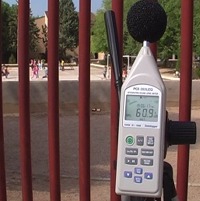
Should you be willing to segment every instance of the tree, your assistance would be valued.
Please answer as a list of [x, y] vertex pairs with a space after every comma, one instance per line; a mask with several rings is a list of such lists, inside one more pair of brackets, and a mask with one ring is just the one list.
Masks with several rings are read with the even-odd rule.
[[95, 20], [94, 26], [92, 27], [91, 44], [91, 49], [93, 53], [100, 52], [108, 52], [108, 47], [106, 38], [106, 34], [104, 18], [104, 11], [102, 10], [98, 10], [97, 13]]
[[[91, 39], [92, 43], [91, 45], [91, 49], [93, 53], [98, 52], [108, 52], [108, 48], [107, 41], [105, 23], [104, 18], [104, 14], [107, 10], [111, 9], [111, 0], [104, 0], [101, 9], [97, 11], [96, 18], [94, 25], [92, 28], [92, 34]], [[134, 41], [128, 32], [126, 25], [126, 18], [128, 11], [133, 3], [137, 1], [135, 0], [124, 0], [124, 24], [123, 29], [124, 35], [123, 39], [124, 43], [124, 54], [136, 54], [138, 51], [139, 47], [142, 45]]]
[[44, 45], [45, 49], [45, 58], [47, 58], [47, 53], [48, 39], [48, 28], [46, 24], [44, 25], [42, 25], [42, 41]]
[[167, 61], [170, 57], [171, 59], [172, 54], [179, 55], [180, 49], [180, 5], [181, 7], [180, 2], [179, 0], [170, 0], [168, 1], [164, 0], [160, 0], [159, 3], [161, 4], [165, 11], [167, 15], [167, 25], [166, 30], [164, 34], [158, 42], [158, 57], [160, 57], [162, 61], [163, 60]]
[[72, 0], [60, 0], [59, 3], [59, 10], [60, 8], [59, 17], [59, 25], [60, 23], [59, 30], [59, 54], [60, 58], [66, 58], [66, 51], [69, 50], [74, 51], [74, 50], [78, 45], [78, 27], [79, 29], [78, 22], [78, 14], [75, 10], [74, 4], [73, 4]]
[[[171, 58], [172, 54], [179, 56], [180, 54], [180, 19], [180, 15], [181, 9], [180, 0], [160, 0], [158, 1], [164, 9], [167, 15], [167, 25], [165, 33], [157, 43], [158, 45], [158, 55], [162, 60], [166, 60]], [[107, 40], [105, 32], [105, 25], [103, 16], [106, 10], [111, 9], [111, 0], [104, 0], [103, 3], [102, 8], [97, 12], [96, 19], [95, 23], [92, 29], [92, 52], [102, 52], [100, 51], [106, 52], [108, 49], [107, 44]], [[141, 44], [133, 40], [130, 35], [127, 29], [126, 22], [126, 17], [128, 12], [130, 8], [137, 0], [124, 0], [124, 21], [123, 32], [124, 54], [136, 55], [141, 47]], [[200, 55], [200, 39], [199, 35], [200, 31], [200, 13], [199, 15], [200, 7], [200, 3], [198, 0], [194, 0], [194, 50], [197, 55]]]
[[194, 24], [193, 23], [194, 31], [193, 37], [194, 41], [194, 51], [196, 56], [200, 56], [200, 33], [199, 35], [200, 31], [200, 2], [198, 0], [194, 0], [194, 20], [193, 22]]
[[124, 3], [124, 16], [123, 14], [124, 20], [124, 27], [123, 25], [124, 37], [123, 39], [124, 43], [124, 54], [131, 55], [137, 55], [140, 48], [141, 48], [141, 44], [136, 41], [130, 36], [127, 26], [127, 16], [128, 12], [132, 6], [136, 1], [137, 0], [125, 0]]
[[33, 17], [31, 9], [30, 11], [29, 27], [29, 36], [30, 46], [30, 50], [33, 52], [37, 52], [37, 49], [39, 41], [40, 36], [39, 35], [40, 30], [37, 26], [35, 22], [35, 19], [37, 18]]
[[9, 21], [10, 7], [8, 3], [4, 2], [2, 2], [2, 21], [1, 19], [2, 25], [2, 48], [3, 46], [2, 51], [2, 62], [5, 63], [6, 63], [6, 60], [7, 62], [10, 55], [8, 48], [8, 44], [10, 43], [9, 31], [8, 27]]
[[[169, 1], [163, 0], [159, 0], [159, 1], [165, 10], [167, 14], [168, 20], [166, 31], [162, 38], [160, 40], [158, 44], [159, 50], [158, 48], [159, 57], [164, 60], [171, 58], [171, 55], [174, 54], [178, 57], [180, 56], [180, 51], [181, 23], [181, 4], [179, 0], [167, 0]], [[194, 12], [193, 17], [194, 15], [193, 22], [193, 51], [195, 55], [200, 55], [200, 45], [199, 47], [200, 39], [200, 34], [199, 36], [200, 30], [200, 13], [199, 15], [200, 7], [200, 3], [198, 0], [194, 0]]]
[[109, 0], [103, 0], [103, 4], [102, 2], [103, 7], [99, 10], [97, 11], [95, 20], [94, 24], [92, 28], [91, 43], [91, 51], [94, 53], [99, 52], [103, 52], [107, 53], [108, 51], [108, 47], [106, 37], [106, 31], [104, 19], [104, 15], [105, 11], [111, 9], [111, 1]]
[[[2, 28], [3, 32], [2, 36], [3, 46], [3, 62], [6, 63], [9, 61], [9, 57], [15, 57], [16, 60], [17, 54], [17, 44], [18, 24], [18, 6], [19, 5], [15, 4], [11, 6], [7, 3], [3, 2], [2, 5], [2, 13], [3, 21]], [[30, 22], [29, 27], [30, 33], [29, 37], [30, 43], [30, 51], [36, 51], [39, 37], [39, 29], [36, 25], [35, 23], [35, 19], [32, 15], [31, 9], [30, 11]]]

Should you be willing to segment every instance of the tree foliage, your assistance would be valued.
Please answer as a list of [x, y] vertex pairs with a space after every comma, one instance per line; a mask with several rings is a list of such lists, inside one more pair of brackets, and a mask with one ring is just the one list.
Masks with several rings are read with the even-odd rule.
[[42, 25], [42, 31], [41, 29], [42, 33], [42, 41], [46, 50], [47, 50], [48, 42], [48, 28], [46, 24], [44, 25]]
[[93, 53], [100, 52], [108, 52], [108, 47], [106, 37], [106, 30], [105, 26], [104, 15], [105, 11], [111, 9], [111, 1], [109, 0], [103, 0], [102, 8], [101, 9], [97, 11], [96, 15], [95, 22], [92, 28], [91, 43], [91, 50]]
[[196, 0], [194, 0], [194, 18], [193, 23], [194, 23], [193, 25], [194, 29], [193, 33], [194, 32], [193, 36], [194, 44], [194, 51], [196, 56], [200, 56], [200, 44], [199, 46], [200, 42], [200, 1]]
[[30, 28], [29, 31], [29, 35], [30, 47], [33, 52], [37, 52], [37, 49], [39, 41], [40, 36], [39, 35], [40, 30], [37, 26], [36, 22], [35, 21], [36, 18], [32, 15], [32, 11], [30, 11], [29, 27]]
[[2, 22], [1, 20], [2, 24], [2, 47], [5, 47], [3, 48], [2, 49], [2, 59], [4, 63], [8, 59], [10, 50], [9, 49], [8, 45], [10, 42], [10, 36], [9, 38], [10, 33], [8, 27], [7, 29], [9, 22], [8, 18], [9, 20], [10, 7], [8, 3], [2, 2]]
[[[10, 57], [15, 58], [16, 61], [17, 53], [17, 48], [18, 22], [18, 5], [16, 4], [11, 6], [7, 3], [6, 2], [2, 2], [2, 33], [3, 31], [2, 38], [2, 45], [3, 49], [2, 50], [2, 60], [5, 64], [6, 63], [8, 62]], [[37, 45], [39, 38], [39, 30], [35, 23], [35, 19], [32, 15], [31, 9], [30, 11], [30, 25], [29, 23], [30, 33], [29, 37], [30, 45], [30, 50], [32, 51], [36, 51], [37, 49]]]
[[59, 3], [60, 12], [59, 13], [59, 22], [60, 26], [59, 27], [59, 54], [61, 58], [65, 58], [66, 56], [66, 52], [67, 50], [71, 50], [73, 51], [78, 45], [78, 27], [79, 29], [78, 22], [78, 14], [75, 10], [74, 4], [72, 0], [60, 0]]
[[95, 21], [95, 23], [92, 29], [91, 42], [91, 48], [92, 52], [107, 52], [108, 50], [107, 41], [105, 40], [106, 38], [105, 24], [104, 19], [104, 11], [100, 10], [97, 13]]
[[[104, 14], [107, 10], [111, 9], [111, 0], [104, 0], [103, 3], [102, 7], [101, 9], [97, 11], [95, 23], [92, 29], [92, 33], [91, 40], [92, 44], [91, 45], [91, 49], [93, 53], [98, 52], [108, 52], [108, 48], [107, 41], [105, 23], [104, 18]], [[130, 36], [127, 29], [126, 24], [126, 18], [128, 11], [133, 3], [137, 1], [135, 0], [124, 0], [124, 11], [123, 34], [124, 50], [124, 54], [136, 54], [136, 53], [141, 45], [134, 41]]]
[[181, 13], [180, 5], [180, 1], [176, 0], [170, 0], [168, 1], [164, 0], [160, 0], [159, 2], [163, 7], [167, 15], [167, 25], [166, 30], [163, 36], [158, 43], [158, 55], [162, 60], [166, 60], [170, 58], [171, 58], [172, 54], [179, 55], [180, 47], [180, 11]]
[[[180, 29], [181, 23], [181, 0], [159, 0], [159, 2], [164, 9], [167, 15], [167, 24], [166, 31], [161, 39], [157, 42], [158, 46], [158, 56], [163, 60], [171, 58], [172, 54], [179, 56], [180, 52], [180, 37], [181, 31], [180, 33], [181, 27]], [[105, 32], [105, 25], [103, 16], [106, 10], [111, 9], [111, 0], [104, 0], [103, 3], [102, 8], [97, 12], [96, 19], [95, 23], [92, 30], [93, 35], [92, 36], [92, 48], [91, 48], [93, 52], [104, 52], [108, 51], [107, 40]], [[123, 40], [124, 48], [123, 46], [124, 54], [136, 55], [141, 47], [141, 44], [133, 40], [128, 32], [126, 24], [126, 17], [128, 12], [131, 7], [137, 0], [124, 0], [124, 13]], [[199, 37], [200, 29], [200, 3], [198, 0], [194, 0], [194, 50], [197, 55], [200, 55], [200, 45], [199, 47], [200, 39], [200, 35]]]

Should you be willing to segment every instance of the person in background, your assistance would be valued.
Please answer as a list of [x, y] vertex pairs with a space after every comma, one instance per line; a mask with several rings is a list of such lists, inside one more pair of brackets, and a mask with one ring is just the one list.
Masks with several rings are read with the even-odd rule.
[[9, 72], [8, 68], [4, 63], [2, 66], [2, 71], [1, 69], [2, 73], [2, 76], [6, 76], [4, 77], [8, 78]]
[[32, 72], [32, 78], [35, 78], [33, 77], [38, 78], [39, 78], [39, 70], [36, 60], [33, 61]]
[[103, 75], [104, 79], [106, 79], [107, 70], [107, 66], [106, 65], [104, 66]]
[[39, 59], [37, 64], [40, 71], [41, 69], [42, 71], [42, 61], [40, 60]]
[[41, 78], [48, 78], [48, 67], [46, 66], [44, 66], [44, 71], [45, 75]]
[[33, 78], [34, 74], [33, 73], [34, 61], [33, 59], [30, 60], [30, 64], [32, 75], [31, 73], [31, 78]]
[[64, 71], [64, 60], [62, 59], [60, 64], [61, 68], [60, 70]]

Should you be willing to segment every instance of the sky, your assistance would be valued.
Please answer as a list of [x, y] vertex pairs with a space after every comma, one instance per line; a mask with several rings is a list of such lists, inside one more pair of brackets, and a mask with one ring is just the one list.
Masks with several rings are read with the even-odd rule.
[[[30, 0], [31, 9], [33, 13], [34, 16], [43, 16], [45, 11], [47, 11], [47, 4], [48, 0]], [[101, 8], [102, 4], [102, 0], [91, 0], [91, 11], [95, 13], [97, 10]], [[75, 7], [78, 12], [79, 9], [79, 0], [73, 0], [74, 4]], [[10, 5], [15, 4], [16, 4], [16, 0], [2, 0], [5, 2], [9, 3]]]

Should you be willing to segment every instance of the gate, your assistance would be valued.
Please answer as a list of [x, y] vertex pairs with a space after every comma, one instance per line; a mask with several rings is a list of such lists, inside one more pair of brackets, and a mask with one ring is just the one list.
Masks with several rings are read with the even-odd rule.
[[[79, 21], [79, 98], [79, 130], [79, 175], [80, 201], [91, 201], [90, 166], [90, 78], [90, 24], [91, 0], [80, 0]], [[48, 131], [49, 157], [49, 169], [50, 201], [57, 201], [61, 200], [60, 174], [59, 133], [59, 100], [58, 47], [59, 0], [48, 0], [48, 65], [49, 69], [48, 74]], [[30, 111], [30, 97], [29, 64], [29, 57], [25, 56], [29, 50], [29, 41], [28, 37], [29, 33], [29, 0], [19, 0], [19, 25], [18, 29], [19, 33], [19, 50], [18, 54], [19, 76], [19, 119], [20, 141], [21, 184], [23, 201], [33, 201], [32, 175], [31, 146]], [[191, 103], [192, 44], [193, 28], [193, 1], [186, 1], [182, 0], [182, 6], [181, 11], [182, 15], [181, 22], [181, 62], [180, 95], [180, 121], [190, 121]], [[110, 146], [110, 201], [119, 201], [122, 199], [114, 193], [115, 184], [117, 140], [118, 124], [118, 117], [119, 105], [113, 75], [111, 81], [111, 113]], [[189, 160], [189, 146], [181, 145], [178, 150], [178, 167], [177, 188], [180, 201], [187, 201], [188, 170]], [[0, 79], [0, 150], [0, 201], [7, 201], [6, 185], [4, 138], [2, 88], [2, 79]], [[117, 25], [120, 51], [120, 57], [122, 57], [123, 31], [123, 0], [114, 0], [112, 3], [112, 8], [116, 14]]]

